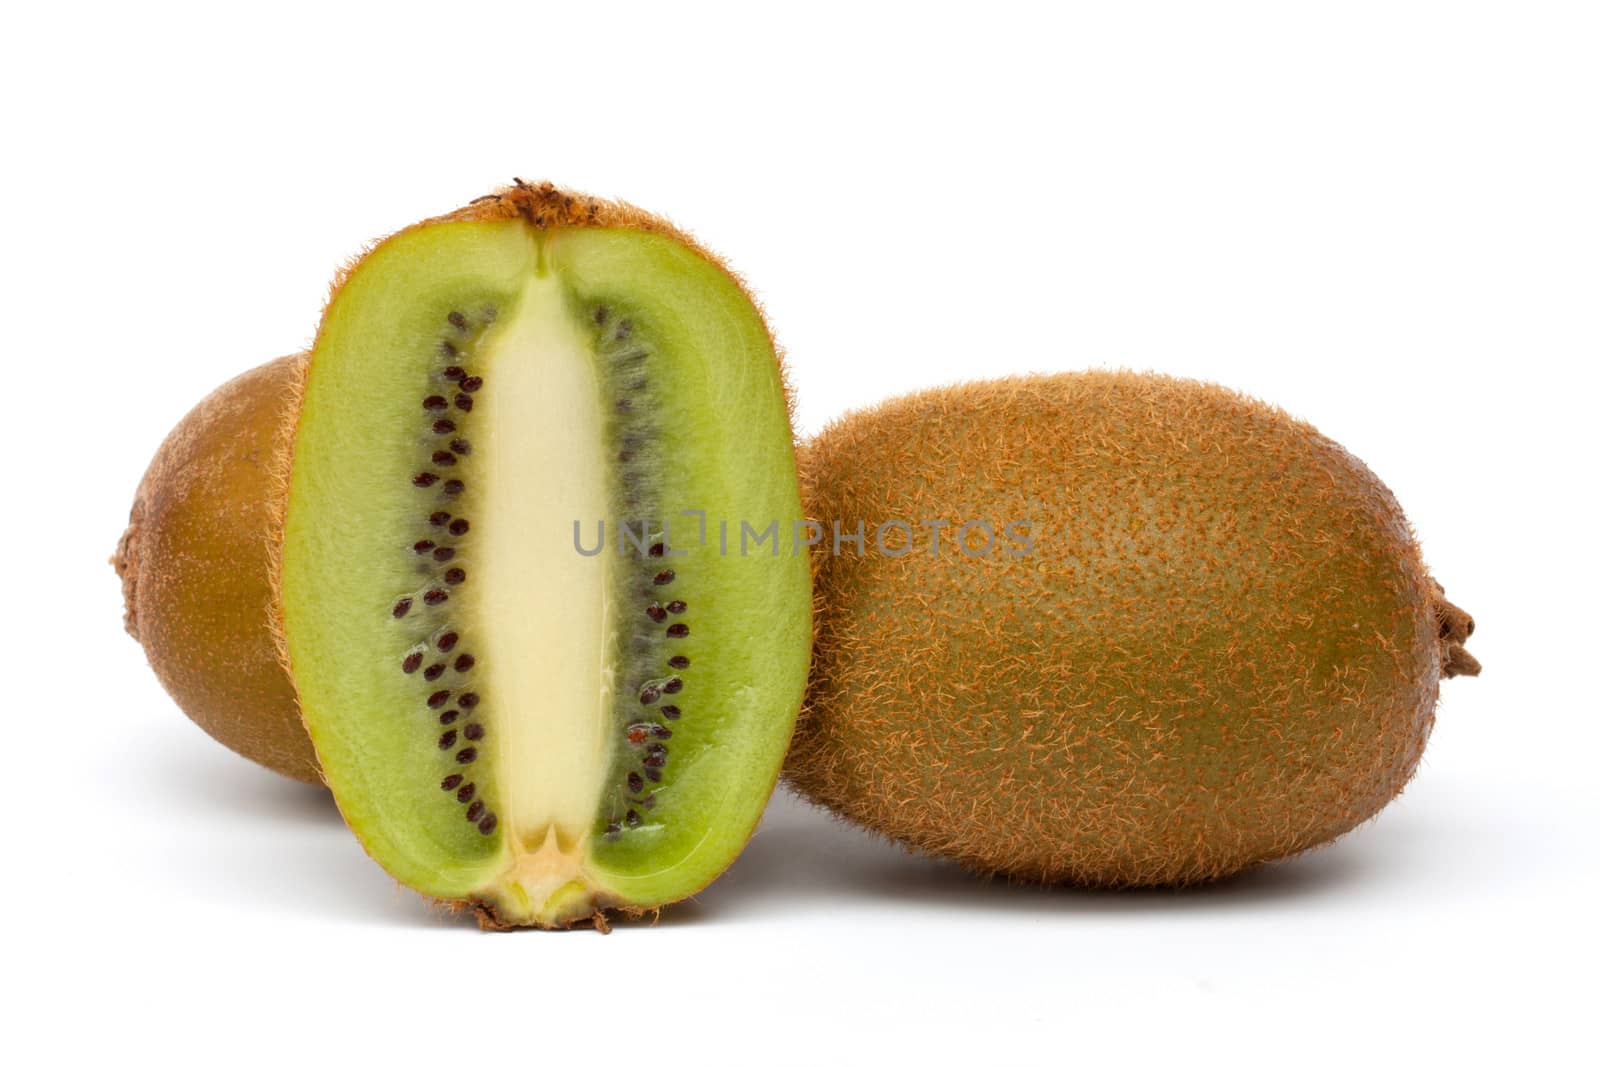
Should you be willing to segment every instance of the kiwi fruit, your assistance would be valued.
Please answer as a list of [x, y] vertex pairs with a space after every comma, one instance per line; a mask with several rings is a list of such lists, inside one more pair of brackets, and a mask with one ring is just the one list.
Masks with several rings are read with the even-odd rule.
[[136, 492], [127, 527], [112, 561], [123, 583], [126, 630], [143, 645], [158, 679], [189, 717], [224, 745], [284, 775], [311, 783], [320, 780], [314, 749], [300, 719], [293, 684], [278, 655], [268, 626], [273, 604], [270, 565], [274, 518], [282, 506], [279, 482], [286, 425], [292, 420], [305, 357], [286, 357], [248, 371], [215, 389], [180, 422], [159, 448]]
[[[789, 403], [778, 352], [756, 305], [737, 278], [678, 229], [633, 207], [521, 182], [455, 212], [414, 226], [380, 243], [337, 280], [311, 353], [286, 365], [287, 389], [253, 380], [288, 406], [259, 497], [268, 519], [239, 518], [266, 550], [266, 610], [255, 617], [293, 690], [240, 694], [278, 728], [295, 702], [314, 747], [317, 767], [363, 847], [399, 881], [448, 906], [473, 909], [485, 927], [605, 925], [607, 910], [641, 914], [706, 886], [744, 846], [775, 783], [804, 689], [810, 641], [810, 568], [803, 549], [784, 543], [801, 521]], [[147, 521], [137, 506], [120, 558], [139, 635], [159, 673], [172, 651], [144, 622], [146, 590], [183, 582], [181, 553], [133, 550]], [[292, 773], [307, 766], [250, 754]], [[185, 623], [197, 634], [215, 621], [205, 616]]]
[[1375, 815], [1412, 777], [1433, 724], [1440, 678], [1479, 670], [1462, 645], [1474, 624], [1428, 575], [1412, 532], [1390, 491], [1356, 458], [1300, 420], [1218, 386], [1132, 373], [1096, 372], [1004, 379], [918, 393], [839, 420], [803, 448], [801, 468], [808, 511], [827, 531], [815, 559], [816, 629], [808, 699], [786, 763], [786, 778], [806, 797], [916, 850], [954, 859], [974, 872], [1036, 882], [1122, 887], [1201, 883], [1329, 841]]
[[[1345, 450], [1280, 411], [1218, 387], [1149, 375], [1085, 373], [984, 382], [909, 396], [836, 422], [800, 453], [806, 512], [821, 523], [824, 541], [813, 555], [818, 610], [808, 703], [785, 768], [792, 785], [821, 804], [916, 849], [949, 857], [982, 874], [1100, 886], [1184, 885], [1216, 878], [1326, 842], [1375, 814], [1412, 776], [1433, 721], [1439, 678], [1479, 672], [1463, 644], [1475, 625], [1427, 574], [1414, 537], [1390, 491]], [[233, 748], [281, 772], [310, 780], [318, 775], [283, 657], [274, 654], [273, 548], [281, 538], [290, 464], [306, 362], [302, 356], [269, 364], [222, 386], [178, 426], [150, 466], [115, 561], [124, 580], [130, 632], [142, 641], [161, 680], [196, 721]], [[470, 900], [489, 924], [508, 922], [491, 900], [436, 896]]]

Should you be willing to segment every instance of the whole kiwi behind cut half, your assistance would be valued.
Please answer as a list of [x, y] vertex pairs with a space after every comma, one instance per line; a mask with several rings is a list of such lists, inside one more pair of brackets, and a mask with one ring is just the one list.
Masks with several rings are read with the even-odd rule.
[[281, 471], [287, 467], [281, 452], [293, 439], [283, 428], [295, 415], [296, 391], [304, 373], [304, 355], [285, 357], [252, 369], [220, 385], [190, 411], [162, 442], [136, 492], [128, 523], [112, 561], [123, 584], [126, 631], [143, 645], [152, 669], [178, 705], [209, 734], [237, 752], [277, 772], [307, 782], [320, 782], [316, 756], [298, 712], [294, 687], [272, 641], [271, 548], [282, 507]]
[[1302, 421], [1223, 387], [1149, 374], [1086, 372], [972, 382], [904, 396], [837, 420], [806, 446], [801, 467], [808, 510], [831, 534], [861, 538], [818, 556], [816, 641], [808, 703], [786, 764], [786, 778], [810, 799], [912, 848], [953, 859], [976, 872], [1035, 882], [1117, 887], [1190, 884], [1218, 878], [1328, 842], [1375, 815], [1412, 778], [1433, 725], [1441, 678], [1479, 672], [1464, 644], [1475, 625], [1431, 577], [1397, 499], [1362, 462]]
[[[777, 351], [758, 310], [735, 276], [678, 230], [638, 209], [521, 182], [456, 213], [419, 224], [380, 243], [337, 281], [313, 349], [287, 383], [297, 414], [271, 452], [280, 459], [269, 553], [269, 622], [324, 776], [346, 820], [372, 856], [401, 882], [446, 904], [474, 908], [485, 926], [557, 926], [656, 908], [701, 889], [731, 862], [748, 838], [775, 783], [806, 681], [810, 636], [809, 560], [793, 538], [801, 518], [788, 401]], [[134, 566], [132, 608], [160, 562], [146, 558]]]

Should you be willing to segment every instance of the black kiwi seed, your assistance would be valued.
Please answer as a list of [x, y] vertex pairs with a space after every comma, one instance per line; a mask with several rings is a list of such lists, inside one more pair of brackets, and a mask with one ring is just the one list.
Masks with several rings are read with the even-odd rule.
[[447, 409], [449, 405], [445, 397], [438, 395], [430, 395], [423, 400], [422, 405], [423, 409], [429, 411], [439, 411]]
[[458, 701], [458, 705], [462, 708], [470, 711], [478, 705], [480, 698], [476, 693], [468, 692], [461, 695]]
[[648, 705], [653, 704], [659, 699], [660, 693], [659, 689], [653, 686], [647, 686], [641, 690], [639, 697], [639, 702], [643, 705]]
[[448, 528], [450, 533], [457, 536], [461, 536], [468, 532], [470, 525], [467, 519], [459, 518], [451, 522]]
[[451, 748], [455, 745], [457, 738], [457, 730], [451, 729], [441, 734], [438, 740], [438, 747], [442, 750], [447, 750]]
[[431, 486], [438, 481], [438, 476], [430, 472], [421, 472], [413, 476], [412, 484], [420, 488], [426, 488]]
[[458, 495], [465, 490], [464, 482], [459, 479], [450, 479], [445, 482], [443, 488], [444, 493], [451, 496]]
[[689, 632], [689, 628], [686, 624], [678, 623], [668, 627], [666, 633], [669, 638], [681, 638], [687, 636]]
[[457, 763], [466, 764], [473, 762], [477, 756], [477, 749], [469, 747], [461, 750], [455, 756]]
[[662, 716], [669, 720], [675, 721], [679, 719], [681, 715], [681, 709], [675, 705], [667, 705], [660, 708]]
[[440, 511], [435, 511], [429, 517], [430, 524], [436, 527], [444, 526], [449, 521], [451, 516], [448, 512]]
[[467, 820], [475, 822], [481, 816], [484, 810], [485, 806], [482, 800], [475, 800], [469, 806], [466, 812]]
[[655, 543], [649, 546], [648, 553], [649, 556], [658, 558], [663, 556], [665, 552], [665, 545], [662, 543]]
[[448, 594], [444, 591], [439, 589], [431, 589], [424, 596], [424, 603], [430, 606], [436, 606], [441, 603], [445, 602], [448, 598]]
[[427, 699], [427, 703], [430, 708], [436, 710], [443, 707], [448, 701], [449, 697], [449, 690], [440, 690], [432, 693]]
[[471, 443], [464, 439], [458, 438], [451, 442], [450, 449], [460, 455], [467, 455], [471, 453]]
[[453, 631], [449, 631], [439, 637], [436, 643], [436, 647], [441, 651], [446, 652], [450, 651], [455, 645], [459, 639], [458, 634]]
[[466, 573], [463, 568], [455, 567], [446, 571], [444, 579], [447, 584], [455, 585], [460, 584], [466, 580]]
[[451, 311], [446, 318], [450, 324], [459, 330], [465, 330], [467, 325], [467, 321], [464, 315], [458, 311]]
[[446, 450], [440, 450], [433, 453], [431, 459], [434, 464], [440, 466], [453, 466], [457, 462], [455, 454]]
[[440, 435], [453, 433], [456, 428], [455, 424], [447, 419], [438, 419], [432, 425], [432, 431], [436, 434]]
[[645, 775], [650, 781], [658, 783], [661, 781], [663, 776], [661, 770], [655, 766], [646, 766]]
[[474, 375], [463, 379], [460, 384], [460, 388], [465, 392], [470, 393], [478, 391], [483, 386], [483, 379], [479, 376]]
[[675, 694], [681, 691], [683, 687], [683, 683], [680, 678], [674, 677], [666, 682], [662, 687], [663, 692], [669, 694]]
[[409, 610], [412, 604], [412, 598], [405, 597], [398, 600], [395, 604], [392, 610], [393, 617], [398, 618], [404, 617]]
[[459, 774], [451, 774], [443, 779], [440, 784], [441, 790], [448, 791], [457, 788], [463, 780], [463, 776]]
[[687, 607], [686, 601], [678, 600], [670, 601], [666, 606], [666, 610], [671, 613], [676, 614], [681, 614], [686, 611]]
[[462, 654], [455, 659], [453, 667], [459, 673], [463, 673], [468, 671], [475, 665], [475, 658], [470, 654]]
[[413, 551], [418, 554], [424, 554], [434, 548], [434, 542], [424, 539], [416, 542], [413, 546]]
[[686, 668], [690, 665], [690, 661], [688, 657], [681, 655], [675, 655], [669, 659], [668, 663], [671, 668], [678, 669], [682, 669]]
[[460, 366], [452, 365], [446, 367], [442, 373], [442, 375], [446, 380], [457, 381], [465, 376], [465, 371]]
[[656, 574], [653, 580], [654, 584], [658, 586], [671, 583], [675, 577], [675, 572], [670, 569], [666, 569]]
[[419, 652], [414, 652], [405, 657], [402, 666], [403, 672], [408, 674], [413, 673], [420, 667], [423, 660], [423, 655]]
[[445, 667], [443, 663], [437, 663], [429, 666], [423, 673], [424, 679], [431, 682], [436, 680], [444, 673]]
[[672, 731], [666, 726], [657, 724], [653, 729], [654, 736], [661, 739], [670, 739], [672, 735]]
[[455, 722], [459, 717], [459, 710], [451, 709], [441, 713], [438, 720], [441, 725], [449, 725]]
[[624, 820], [627, 826], [631, 828], [640, 826], [642, 819], [637, 810], [630, 809], [627, 813]]
[[491, 812], [483, 817], [479, 822], [478, 826], [480, 833], [486, 836], [492, 833], [497, 825], [497, 816]]
[[[456, 796], [458, 802], [463, 803], [469, 802], [475, 794], [475, 785], [472, 783], [467, 783], [458, 790]], [[460, 775], [454, 775], [455, 778], [460, 778]]]
[[471, 412], [473, 405], [473, 401], [472, 397], [463, 393], [464, 394], [457, 394], [454, 399], [455, 406], [462, 411], [467, 412]]
[[636, 772], [630, 772], [627, 776], [627, 784], [630, 791], [636, 793], [640, 792], [644, 787], [644, 779]]
[[652, 603], [646, 610], [647, 615], [654, 621], [659, 622], [666, 620], [667, 612], [659, 603]]
[[447, 547], [441, 547], [434, 550], [432, 554], [436, 561], [444, 562], [449, 560], [455, 556], [455, 549]]
[[463, 735], [468, 741], [478, 741], [482, 739], [485, 731], [483, 725], [478, 723], [471, 723], [464, 728]]

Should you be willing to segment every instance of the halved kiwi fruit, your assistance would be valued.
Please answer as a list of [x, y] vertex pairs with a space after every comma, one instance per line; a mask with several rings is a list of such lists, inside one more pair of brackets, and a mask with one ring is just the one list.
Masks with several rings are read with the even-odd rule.
[[[651, 910], [702, 888], [733, 859], [753, 829], [776, 779], [802, 693], [809, 655], [810, 594], [807, 556], [787, 543], [800, 515], [788, 403], [777, 352], [753, 300], [722, 265], [661, 220], [627, 207], [521, 182], [458, 213], [415, 226], [377, 245], [338, 284], [293, 392], [296, 412], [276, 453], [284, 458], [272, 564], [273, 628], [323, 773], [351, 829], [395, 878], [434, 899], [475, 909], [485, 926], [604, 924], [604, 909]], [[778, 536], [749, 552], [745, 529]]]

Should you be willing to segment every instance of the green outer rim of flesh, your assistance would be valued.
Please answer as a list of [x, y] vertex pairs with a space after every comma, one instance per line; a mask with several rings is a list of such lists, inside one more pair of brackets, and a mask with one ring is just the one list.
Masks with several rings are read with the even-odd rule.
[[[405, 691], [392, 654], [391, 608], [417, 501], [403, 492], [415, 462], [414, 410], [449, 310], [493, 305], [509, 316], [530, 272], [553, 271], [578, 310], [601, 300], [635, 313], [656, 347], [652, 395], [668, 414], [671, 493], [664, 510], [705, 509], [712, 522], [780, 524], [779, 556], [735, 551], [714, 561], [694, 550], [679, 568], [693, 574], [698, 613], [689, 643], [702, 649], [692, 674], [695, 720], [676, 749], [658, 823], [613, 842], [594, 832], [583, 865], [597, 901], [644, 908], [671, 902], [706, 885], [731, 862], [752, 832], [776, 780], [804, 690], [811, 638], [809, 562], [792, 540], [802, 515], [785, 398], [776, 354], [759, 314], [730, 276], [696, 252], [665, 236], [625, 229], [535, 229], [520, 220], [442, 222], [404, 232], [378, 246], [352, 273], [329, 307], [312, 356], [290, 474], [280, 578], [284, 636], [304, 718], [342, 814], [369, 852], [398, 880], [436, 899], [474, 899], [506, 872], [506, 828], [481, 836], [438, 786], [444, 765], [422, 729], [394, 728]], [[508, 768], [484, 768], [490, 781]]]

